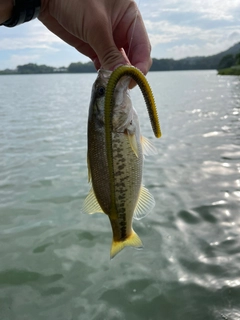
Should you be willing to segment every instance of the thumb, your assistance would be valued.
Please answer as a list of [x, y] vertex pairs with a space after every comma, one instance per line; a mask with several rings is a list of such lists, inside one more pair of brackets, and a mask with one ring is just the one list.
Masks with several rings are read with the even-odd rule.
[[[93, 58], [93, 61], [95, 66], [97, 70], [101, 68], [102, 67], [103, 69], [112, 71], [117, 67], [121, 65], [131, 65], [130, 61], [129, 61], [125, 52], [123, 48], [120, 49], [116, 51], [119, 51], [110, 56], [109, 64], [107, 60], [106, 63], [107, 64], [101, 64], [97, 56], [94, 60]], [[136, 86], [136, 82], [132, 79], [129, 84], [129, 89], [131, 89], [135, 87]]]

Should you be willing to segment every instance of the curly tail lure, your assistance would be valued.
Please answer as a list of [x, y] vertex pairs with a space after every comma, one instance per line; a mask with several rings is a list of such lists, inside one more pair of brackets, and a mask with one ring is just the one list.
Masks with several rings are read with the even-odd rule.
[[149, 116], [152, 128], [154, 133], [157, 138], [161, 138], [161, 133], [160, 126], [158, 118], [157, 110], [152, 91], [146, 78], [140, 70], [135, 67], [126, 65], [122, 65], [113, 71], [110, 77], [106, 88], [105, 99], [105, 131], [106, 147], [110, 178], [111, 202], [112, 215], [117, 217], [117, 214], [115, 206], [115, 199], [114, 176], [113, 162], [112, 141], [112, 116], [114, 104], [114, 99], [113, 97], [116, 86], [121, 77], [126, 76], [130, 76], [139, 86], [143, 95], [148, 111]]

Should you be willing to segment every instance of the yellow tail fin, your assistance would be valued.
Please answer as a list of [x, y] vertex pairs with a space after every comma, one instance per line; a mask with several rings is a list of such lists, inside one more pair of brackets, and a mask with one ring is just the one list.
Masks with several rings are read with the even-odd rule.
[[132, 230], [132, 232], [131, 234], [126, 240], [122, 241], [115, 241], [113, 240], [110, 254], [110, 258], [112, 259], [125, 247], [129, 246], [139, 248], [143, 248], [143, 246], [142, 242], [137, 234]]

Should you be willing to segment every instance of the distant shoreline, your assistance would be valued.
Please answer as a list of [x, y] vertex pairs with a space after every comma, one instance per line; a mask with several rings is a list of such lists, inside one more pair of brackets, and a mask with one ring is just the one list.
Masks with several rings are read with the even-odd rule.
[[[179, 71], [202, 70], [218, 70], [218, 74], [223, 75], [239, 75], [240, 72], [239, 69], [240, 42], [234, 45], [227, 50], [214, 55], [205, 57], [203, 56], [189, 57], [177, 60], [171, 59], [160, 59], [152, 58], [152, 65], [149, 71]], [[84, 63], [78, 62], [72, 63], [67, 67], [60, 67], [58, 68], [45, 65], [39, 65], [32, 63], [17, 66], [17, 68], [13, 70], [11, 69], [0, 70], [0, 75], [33, 74], [62, 74], [71, 73], [69, 74], [78, 73], [96, 73], [96, 70], [92, 61], [88, 61], [90, 62]]]

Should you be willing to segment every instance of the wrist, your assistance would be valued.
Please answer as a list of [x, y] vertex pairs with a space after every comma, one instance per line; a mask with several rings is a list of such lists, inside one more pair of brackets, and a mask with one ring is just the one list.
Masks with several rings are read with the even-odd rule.
[[0, 24], [3, 23], [10, 18], [12, 13], [13, 7], [13, 0], [0, 0]]

